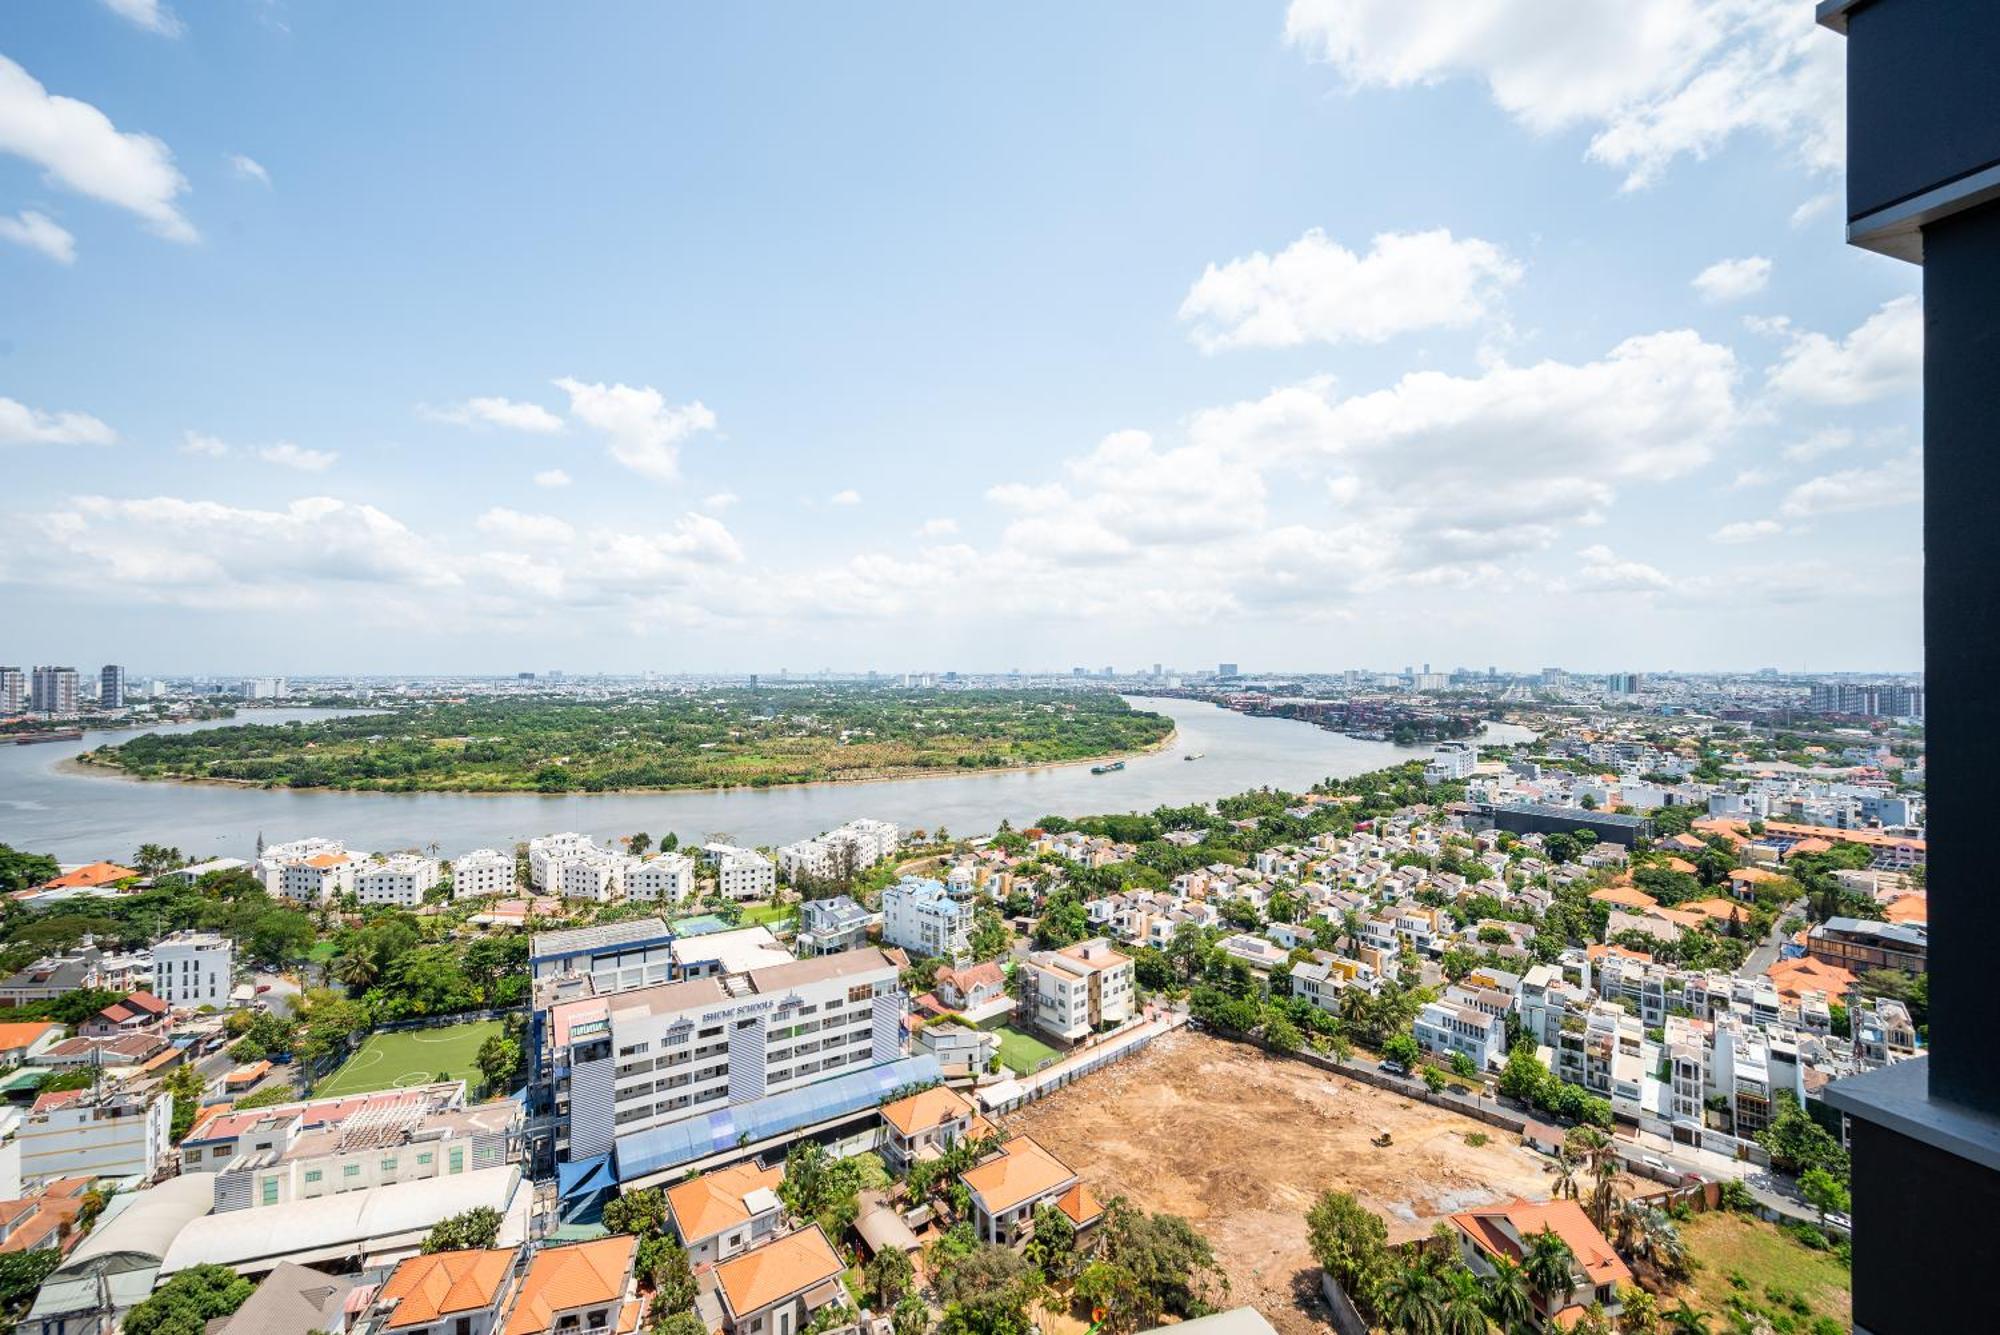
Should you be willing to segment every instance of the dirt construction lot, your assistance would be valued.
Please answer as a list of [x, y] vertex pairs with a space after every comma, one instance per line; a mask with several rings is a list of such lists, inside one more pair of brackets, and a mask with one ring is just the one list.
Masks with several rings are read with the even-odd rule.
[[[1304, 1215], [1319, 1190], [1347, 1190], [1387, 1220], [1392, 1242], [1425, 1235], [1433, 1222], [1455, 1211], [1520, 1195], [1543, 1200], [1551, 1191], [1543, 1157], [1519, 1145], [1519, 1136], [1298, 1062], [1272, 1058], [1246, 1046], [1182, 1031], [1005, 1119], [1008, 1132], [1027, 1132], [1073, 1167], [1104, 1200], [1121, 1193], [1138, 1206], [1186, 1216], [1208, 1237], [1231, 1280], [1231, 1301], [1252, 1304], [1286, 1334], [1327, 1329], [1307, 1296], [1316, 1291], [1317, 1271], [1307, 1245]], [[1369, 1141], [1382, 1127], [1391, 1131], [1393, 1147], [1378, 1150]], [[1480, 1130], [1491, 1138], [1476, 1149], [1464, 1137]]]

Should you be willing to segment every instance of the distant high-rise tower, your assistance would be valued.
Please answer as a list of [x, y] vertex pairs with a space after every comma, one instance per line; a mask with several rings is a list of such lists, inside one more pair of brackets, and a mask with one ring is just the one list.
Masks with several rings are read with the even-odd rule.
[[1218, 665], [1218, 676], [1224, 678], [1233, 678], [1239, 676], [1239, 664], [1230, 662], [1223, 662]]
[[33, 711], [54, 715], [75, 714], [77, 710], [79, 676], [75, 667], [59, 666], [36, 666], [32, 671], [31, 691]]
[[103, 708], [121, 708], [126, 702], [126, 670], [123, 666], [107, 665], [101, 668], [99, 690], [99, 705]]
[[27, 702], [27, 678], [22, 669], [16, 666], [0, 666], [0, 713], [16, 713], [22, 710]]

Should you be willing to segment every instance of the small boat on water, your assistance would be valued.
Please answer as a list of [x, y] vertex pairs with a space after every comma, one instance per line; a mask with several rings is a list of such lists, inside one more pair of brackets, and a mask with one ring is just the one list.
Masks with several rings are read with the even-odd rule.
[[1121, 771], [1126, 768], [1125, 761], [1119, 760], [1108, 764], [1093, 766], [1090, 772], [1094, 775], [1099, 775]]
[[1204, 758], [1205, 753], [1185, 753], [1183, 759], [1186, 761], [1192, 762]]

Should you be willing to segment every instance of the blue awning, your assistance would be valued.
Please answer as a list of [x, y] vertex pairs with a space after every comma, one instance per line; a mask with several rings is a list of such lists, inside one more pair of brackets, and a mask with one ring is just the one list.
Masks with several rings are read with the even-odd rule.
[[595, 1193], [615, 1185], [617, 1180], [612, 1168], [612, 1155], [608, 1153], [586, 1159], [557, 1164], [557, 1172], [559, 1196], [564, 1199]]

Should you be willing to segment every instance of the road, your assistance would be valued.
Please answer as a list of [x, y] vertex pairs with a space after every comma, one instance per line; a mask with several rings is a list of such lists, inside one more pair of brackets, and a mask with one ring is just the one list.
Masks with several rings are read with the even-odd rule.
[[1745, 977], [1761, 976], [1778, 960], [1785, 938], [1782, 927], [1786, 919], [1796, 914], [1803, 915], [1805, 903], [1801, 900], [1781, 908], [1768, 937], [1751, 951], [1744, 963], [1737, 971], [1738, 976]]

